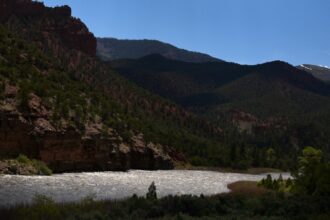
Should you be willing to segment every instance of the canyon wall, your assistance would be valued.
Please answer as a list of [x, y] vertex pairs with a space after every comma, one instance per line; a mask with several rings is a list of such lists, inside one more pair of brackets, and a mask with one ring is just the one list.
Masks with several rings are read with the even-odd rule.
[[2, 110], [0, 113], [0, 156], [3, 158], [11, 158], [16, 157], [20, 154], [25, 154], [30, 157], [39, 159], [43, 161], [55, 172], [86, 171], [142, 169], [154, 170], [155, 169], [173, 169], [173, 162], [168, 153], [163, 150], [163, 146], [145, 142], [142, 134], [135, 135], [125, 142], [115, 131], [103, 138], [100, 133], [95, 133], [91, 135], [85, 134], [83, 135], [76, 130], [56, 131], [46, 119], [33, 116], [24, 116], [17, 112], [6, 112]]

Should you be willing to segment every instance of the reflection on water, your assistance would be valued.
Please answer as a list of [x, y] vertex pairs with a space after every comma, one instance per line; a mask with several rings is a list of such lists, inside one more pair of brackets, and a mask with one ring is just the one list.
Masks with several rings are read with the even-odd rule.
[[[266, 174], [260, 175], [255, 175], [231, 173], [224, 173], [208, 171], [191, 171], [183, 170], [161, 171], [152, 171], [132, 170], [127, 172], [104, 172], [82, 173], [73, 173], [61, 174], [50, 176], [14, 176], [6, 175], [0, 176], [0, 206], [6, 206], [21, 203], [30, 203], [36, 194], [41, 194], [52, 198], [58, 202], [66, 202], [79, 200], [88, 196], [93, 196], [96, 200], [111, 199], [120, 199], [132, 196], [134, 194], [141, 196], [145, 195], [150, 184], [153, 180], [157, 187], [157, 192], [160, 197], [168, 195], [187, 194], [199, 195], [201, 194], [208, 195], [221, 193], [229, 191], [227, 185], [230, 183], [243, 180], [249, 180], [256, 181], [260, 180], [266, 176]], [[283, 178], [287, 178], [289, 174], [283, 174]], [[277, 178], [279, 174], [272, 174], [273, 177]]]

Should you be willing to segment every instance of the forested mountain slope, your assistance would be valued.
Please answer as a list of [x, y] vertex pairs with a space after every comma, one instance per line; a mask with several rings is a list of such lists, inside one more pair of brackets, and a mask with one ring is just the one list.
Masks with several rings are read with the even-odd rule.
[[[121, 61], [110, 64], [102, 62], [96, 56], [96, 39], [79, 19], [71, 17], [71, 9], [67, 6], [52, 8], [46, 7], [41, 3], [25, 0], [1, 0], [0, 5], [1, 36], [0, 41], [1, 111], [1, 130], [0, 154], [2, 158], [15, 157], [20, 153], [43, 160], [56, 172], [90, 170], [163, 169], [172, 169], [176, 163], [190, 162], [195, 165], [214, 166], [231, 166], [237, 168], [245, 168], [251, 166], [268, 166], [284, 168], [291, 167], [301, 148], [310, 145], [322, 148], [325, 153], [329, 152], [328, 129], [324, 129], [324, 124], [328, 124], [326, 104], [323, 108], [318, 108], [319, 103], [327, 103], [329, 90], [327, 85], [306, 73], [281, 62], [277, 62], [253, 67], [243, 66], [221, 62], [199, 63], [187, 63], [164, 58], [158, 55], [152, 55], [136, 61], [131, 60]], [[275, 109], [273, 103], [279, 96], [284, 98], [279, 102], [285, 107], [293, 103], [299, 111], [298, 117], [291, 118], [289, 114], [284, 117], [277, 116], [270, 120], [268, 111]], [[144, 85], [150, 78], [146, 76], [142, 84], [138, 81], [132, 82], [124, 78], [131, 73], [139, 75], [140, 73], [155, 74], [159, 82], [154, 90]], [[265, 109], [257, 106], [267, 106], [259, 92], [259, 82], [255, 85], [248, 83], [245, 77], [249, 80], [255, 78], [266, 87], [262, 91], [270, 105]], [[281, 96], [271, 87], [278, 84], [285, 87], [281, 91], [288, 92]], [[247, 106], [253, 110], [240, 111], [236, 106]], [[253, 105], [245, 102], [256, 99]], [[241, 91], [244, 85], [248, 86], [245, 92]], [[227, 74], [218, 75], [219, 69]], [[239, 131], [242, 127], [249, 133]], [[256, 128], [262, 132], [253, 133]], [[300, 116], [305, 119], [296, 121]], [[306, 101], [300, 94], [306, 95]], [[291, 73], [286, 76], [287, 69]], [[298, 112], [294, 109], [290, 114]], [[246, 119], [250, 120], [246, 125]]]
[[[139, 85], [164, 97], [168, 98], [189, 109], [203, 112], [207, 114], [209, 111], [233, 108], [242, 108], [255, 115], [266, 117], [274, 116], [274, 114], [284, 116], [288, 113], [302, 113], [319, 110], [326, 106], [319, 106], [327, 103], [330, 92], [330, 86], [323, 82], [315, 78], [307, 72], [300, 70], [284, 62], [278, 61], [252, 66], [247, 66], [231, 63], [224, 62], [218, 63], [200, 63], [200, 64], [177, 61], [167, 59], [159, 55], [152, 55], [136, 60], [122, 60], [114, 61], [110, 64], [126, 77]], [[277, 103], [282, 108], [273, 109]], [[273, 106], [268, 106], [266, 102], [273, 102]], [[307, 102], [300, 99], [307, 99]]]
[[172, 103], [148, 92], [127, 81], [107, 65], [102, 63], [95, 57], [96, 49], [96, 39], [79, 19], [71, 17], [71, 10], [68, 6], [49, 8], [38, 2], [14, 0], [16, 1], [2, 0], [0, 4], [1, 38], [1, 54], [0, 58], [2, 94], [1, 103], [1, 128], [2, 138], [0, 149], [1, 157], [14, 157], [21, 153], [44, 160], [56, 171], [116, 169], [141, 168], [146, 169], [173, 168], [173, 161], [184, 161], [185, 157], [179, 152], [184, 151], [189, 159], [189, 148], [206, 148], [209, 144], [216, 148], [221, 130], [210, 123], [197, 117]]
[[298, 68], [305, 71], [309, 72], [315, 76], [315, 77], [327, 82], [330, 82], [330, 68], [326, 66], [313, 65], [309, 64], [303, 64], [296, 67]]
[[[252, 148], [265, 149], [275, 148], [278, 156], [284, 153], [289, 157], [294, 157], [296, 149], [309, 145], [316, 146], [329, 153], [329, 132], [330, 104], [329, 94], [330, 88], [328, 84], [316, 78], [309, 73], [298, 69], [285, 62], [278, 61], [252, 66], [224, 62], [218, 63], [193, 63], [171, 60], [159, 55], [151, 55], [137, 60], [127, 59], [110, 62], [111, 66], [128, 79], [153, 92], [174, 101], [186, 109], [202, 116], [217, 123], [224, 129], [226, 138], [231, 144], [232, 157], [236, 158], [236, 154], [243, 155]], [[241, 133], [235, 142], [231, 138], [236, 139], [235, 135], [226, 133], [232, 130], [232, 126], [236, 127]], [[240, 152], [237, 148], [245, 149]], [[255, 154], [254, 158], [260, 158]]]
[[131, 58], [134, 59], [141, 58], [145, 56], [155, 54], [159, 54], [170, 59], [179, 60], [189, 62], [194, 62], [198, 63], [205, 62], [222, 62], [218, 59], [206, 54], [184, 50], [185, 49], [180, 49], [172, 45], [155, 40], [123, 40], [112, 38], [97, 38], [97, 53], [100, 58], [105, 61], [120, 59], [127, 59]]

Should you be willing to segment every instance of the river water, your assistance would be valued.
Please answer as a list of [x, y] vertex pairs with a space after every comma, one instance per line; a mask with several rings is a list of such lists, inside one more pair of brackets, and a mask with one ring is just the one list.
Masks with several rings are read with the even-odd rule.
[[[221, 193], [229, 191], [227, 184], [243, 180], [258, 181], [267, 176], [266, 174], [256, 175], [232, 173], [224, 173], [209, 171], [194, 171], [182, 170], [160, 171], [152, 171], [132, 170], [127, 172], [102, 172], [57, 174], [50, 176], [26, 176], [4, 175], [0, 176], [0, 206], [9, 206], [24, 203], [31, 203], [36, 195], [44, 195], [51, 198], [57, 202], [67, 202], [78, 201], [87, 197], [92, 197], [96, 200], [113, 199], [121, 199], [129, 197], [135, 194], [141, 196], [145, 195], [151, 182], [155, 181], [158, 196], [190, 194], [195, 195], [201, 195], [199, 194], [209, 195]], [[283, 173], [283, 178], [289, 177], [289, 174]], [[271, 174], [273, 177], [278, 178], [279, 174]]]

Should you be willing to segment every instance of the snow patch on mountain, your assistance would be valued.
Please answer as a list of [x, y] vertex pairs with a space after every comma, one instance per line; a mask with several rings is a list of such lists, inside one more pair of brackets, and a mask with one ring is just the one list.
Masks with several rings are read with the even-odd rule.
[[312, 70], [312, 68], [307, 67], [303, 65], [299, 65], [302, 67], [309, 70]]
[[318, 66], [323, 68], [330, 69], [330, 67], [323, 65], [318, 65]]

